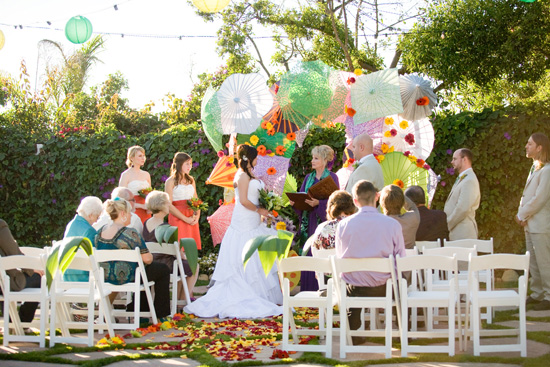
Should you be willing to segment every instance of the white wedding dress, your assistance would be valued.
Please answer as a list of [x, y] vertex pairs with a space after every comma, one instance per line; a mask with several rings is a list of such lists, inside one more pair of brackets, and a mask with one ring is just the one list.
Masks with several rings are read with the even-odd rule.
[[[235, 189], [235, 206], [230, 226], [224, 236], [213, 276], [214, 284], [206, 294], [184, 308], [185, 312], [194, 314], [200, 317], [239, 318], [258, 318], [282, 314], [282, 295], [275, 264], [266, 279], [257, 251], [250, 259], [245, 269], [243, 269], [242, 258], [242, 251], [246, 242], [251, 239], [261, 235], [271, 234], [276, 235], [276, 230], [268, 228], [262, 222], [259, 214], [246, 208], [240, 203], [238, 189]], [[264, 187], [264, 183], [254, 178], [249, 182], [248, 193], [248, 198], [254, 205], [259, 205], [259, 190]], [[234, 182], [238, 180], [241, 174], [247, 174], [239, 170], [235, 177]]]

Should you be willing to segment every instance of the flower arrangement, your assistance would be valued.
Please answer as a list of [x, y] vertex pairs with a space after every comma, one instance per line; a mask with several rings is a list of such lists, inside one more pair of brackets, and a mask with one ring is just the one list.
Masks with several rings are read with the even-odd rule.
[[147, 198], [146, 197], [149, 193], [153, 191], [152, 187], [147, 187], [149, 188], [143, 188], [145, 189], [138, 190], [138, 195], [143, 198]]
[[[260, 206], [270, 212], [275, 219], [279, 216], [279, 212], [284, 206], [284, 202], [281, 196], [278, 195], [271, 191], [267, 191], [266, 189], [261, 189], [259, 198]], [[267, 224], [269, 229], [271, 226], [271, 218], [268, 218]]]
[[296, 234], [296, 227], [293, 222], [291, 218], [285, 215], [281, 214], [279, 215], [278, 215], [274, 221], [270, 218], [263, 217], [262, 220], [267, 225], [269, 229], [274, 222], [275, 225], [275, 229], [280, 230], [285, 230], [293, 233]]
[[187, 200], [187, 203], [190, 209], [192, 209], [194, 213], [198, 212], [199, 211], [206, 211], [208, 208], [208, 204], [200, 199], [198, 198], [193, 198], [189, 200]]

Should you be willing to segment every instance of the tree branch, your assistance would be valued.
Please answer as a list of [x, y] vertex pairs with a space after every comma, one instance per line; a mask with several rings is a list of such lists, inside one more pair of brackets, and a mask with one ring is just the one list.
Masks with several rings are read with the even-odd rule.
[[446, 88], [446, 84], [447, 83], [443, 82], [441, 83], [433, 90], [435, 93], [441, 90]]
[[269, 79], [270, 75], [271, 76], [267, 68], [264, 64], [261, 54], [253, 38], [248, 34], [246, 34], [246, 36], [250, 41], [254, 47], [258, 56], [258, 62], [266, 73]]
[[398, 49], [397, 49], [392, 60], [391, 65], [390, 63], [390, 68], [395, 68], [397, 65], [399, 61], [400, 57], [402, 53], [402, 51]]
[[334, 34], [334, 36], [337, 42], [340, 46], [346, 58], [348, 65], [350, 71], [353, 71], [353, 62], [350, 55], [346, 44], [343, 43], [339, 36], [334, 15], [334, 13], [330, 8], [330, 4], [333, 2], [330, 0], [326, 3], [325, 7], [325, 11], [326, 13], [329, 17], [330, 18]]
[[362, 68], [369, 71], [374, 72], [378, 71], [379, 69], [370, 64], [367, 63], [361, 60], [358, 60], [358, 62], [361, 67]]

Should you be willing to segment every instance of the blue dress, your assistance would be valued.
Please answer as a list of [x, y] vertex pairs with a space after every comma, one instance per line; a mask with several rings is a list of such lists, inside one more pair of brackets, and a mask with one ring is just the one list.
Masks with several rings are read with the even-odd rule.
[[[81, 236], [89, 239], [93, 246], [95, 237], [97, 232], [88, 222], [85, 218], [77, 214], [67, 225], [64, 234], [64, 238], [77, 236]], [[89, 275], [87, 271], [69, 269], [65, 271], [63, 279], [66, 281], [84, 282], [88, 282]]]

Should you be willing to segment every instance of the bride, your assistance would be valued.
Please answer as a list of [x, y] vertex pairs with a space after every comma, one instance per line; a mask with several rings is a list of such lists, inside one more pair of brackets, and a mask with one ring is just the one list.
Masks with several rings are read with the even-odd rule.
[[258, 152], [255, 148], [247, 145], [240, 145], [237, 150], [238, 170], [235, 176], [233, 185], [236, 193], [236, 203], [232, 217], [231, 224], [222, 241], [217, 263], [213, 276], [214, 284], [205, 295], [185, 307], [184, 311], [202, 317], [237, 318], [257, 318], [281, 314], [282, 295], [275, 265], [266, 279], [257, 251], [251, 258], [244, 270], [242, 259], [242, 251], [247, 241], [258, 236], [268, 234], [276, 234], [275, 229], [268, 229], [261, 221], [261, 215], [268, 216], [269, 212], [265, 209], [259, 207], [259, 190], [264, 187], [264, 183], [254, 177], [253, 168], [256, 164]]

